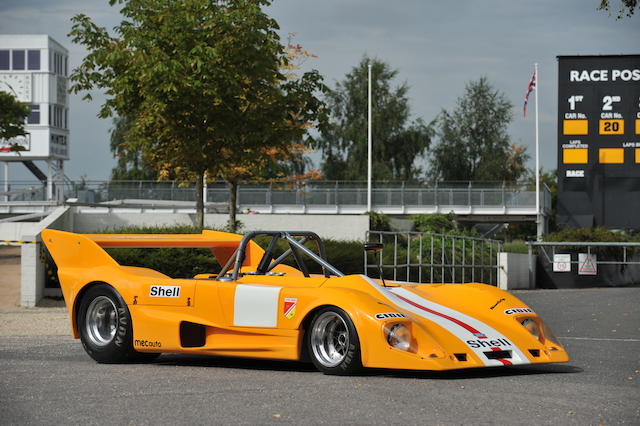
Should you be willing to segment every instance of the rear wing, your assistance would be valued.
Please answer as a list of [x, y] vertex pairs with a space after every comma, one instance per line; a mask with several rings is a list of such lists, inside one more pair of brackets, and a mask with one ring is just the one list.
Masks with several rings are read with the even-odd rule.
[[[58, 268], [73, 267], [89, 268], [112, 265], [117, 266], [117, 262], [102, 249], [107, 248], [210, 248], [220, 264], [224, 264], [230, 259], [242, 240], [242, 236], [237, 234], [206, 230], [199, 234], [79, 234], [47, 229], [42, 231], [42, 239], [52, 256]], [[244, 264], [249, 265], [258, 264], [264, 252], [256, 243], [251, 243]]]

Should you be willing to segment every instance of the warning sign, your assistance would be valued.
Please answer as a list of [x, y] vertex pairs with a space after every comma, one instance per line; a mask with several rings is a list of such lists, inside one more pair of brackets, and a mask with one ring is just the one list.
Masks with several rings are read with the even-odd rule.
[[579, 253], [578, 258], [579, 263], [578, 270], [578, 275], [597, 275], [597, 259], [595, 254]]
[[571, 272], [571, 254], [555, 254], [553, 261], [553, 272]]

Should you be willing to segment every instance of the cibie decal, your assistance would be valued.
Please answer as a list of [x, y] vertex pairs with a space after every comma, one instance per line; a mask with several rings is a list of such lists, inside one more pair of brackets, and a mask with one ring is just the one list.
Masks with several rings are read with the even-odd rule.
[[504, 311], [505, 314], [510, 315], [520, 313], [534, 313], [534, 311], [532, 309], [528, 308], [512, 308]]
[[283, 311], [284, 315], [287, 319], [291, 319], [295, 316], [296, 312], [297, 303], [298, 299], [296, 298], [285, 298], [284, 301], [284, 306]]
[[376, 319], [380, 319], [399, 318], [406, 318], [406, 315], [396, 312], [392, 312], [390, 313], [377, 313], [375, 316]]
[[163, 297], [176, 298], [180, 297], [180, 293], [181, 287], [179, 286], [155, 285], [151, 285], [149, 295], [151, 297]]

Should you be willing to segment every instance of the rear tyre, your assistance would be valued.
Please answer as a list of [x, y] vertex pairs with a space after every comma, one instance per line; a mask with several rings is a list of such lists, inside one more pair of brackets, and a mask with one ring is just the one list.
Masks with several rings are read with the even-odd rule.
[[[131, 316], [126, 304], [117, 291], [107, 284], [100, 284], [92, 287], [85, 293], [80, 302], [77, 319], [77, 324], [81, 341], [86, 352], [96, 361], [100, 363], [123, 363], [146, 357], [147, 355], [135, 351], [132, 344], [133, 336], [131, 320]], [[152, 357], [158, 356], [151, 353]]]
[[348, 375], [354, 373], [362, 369], [360, 344], [357, 332], [353, 323], [348, 314], [338, 307], [326, 307], [317, 312], [312, 321], [310, 326], [305, 335], [307, 353], [316, 368], [326, 374], [333, 375]]

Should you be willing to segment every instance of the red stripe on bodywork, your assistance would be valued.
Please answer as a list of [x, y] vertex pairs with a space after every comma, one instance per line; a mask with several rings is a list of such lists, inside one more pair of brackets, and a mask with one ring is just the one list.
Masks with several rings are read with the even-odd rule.
[[446, 319], [458, 325], [473, 334], [484, 334], [479, 331], [473, 327], [455, 318], [451, 317], [447, 315], [433, 310], [416, 303], [404, 297], [394, 293], [395, 296], [415, 307], [424, 311], [428, 312]]
[[[505, 359], [497, 359], [497, 361], [500, 361], [503, 365], [507, 366], [513, 364], [511, 362]], [[498, 351], [502, 350], [501, 348], [497, 347], [492, 347], [494, 348], [490, 348], [494, 351]]]

